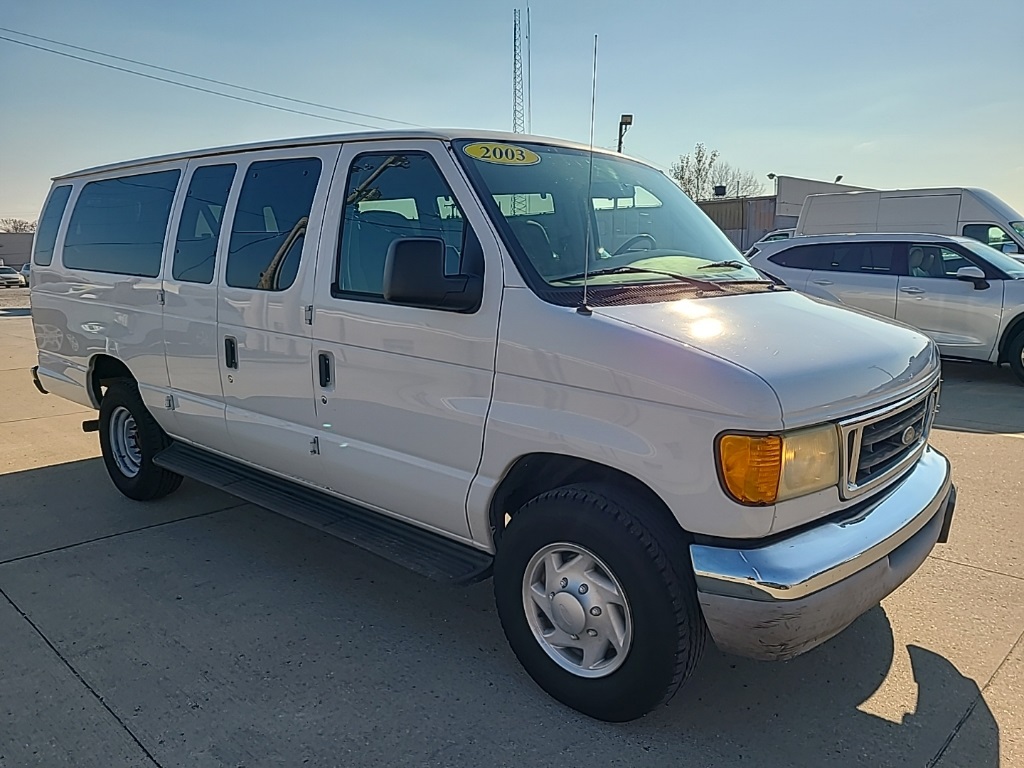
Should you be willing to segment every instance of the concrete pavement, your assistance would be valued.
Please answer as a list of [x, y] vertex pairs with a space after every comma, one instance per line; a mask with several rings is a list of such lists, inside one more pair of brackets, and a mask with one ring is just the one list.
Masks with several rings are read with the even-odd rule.
[[834, 640], [791, 662], [764, 665], [709, 650], [699, 672], [668, 706], [633, 724], [610, 725], [590, 720], [556, 703], [533, 685], [505, 644], [487, 583], [465, 589], [440, 586], [281, 517], [186, 480], [179, 492], [151, 505], [131, 502], [114, 491], [98, 458], [97, 437], [79, 429], [87, 410], [35, 392], [26, 373], [35, 356], [30, 319], [0, 314], [0, 391], [8, 394], [0, 428], [0, 767], [45, 766], [600, 766], [1024, 766], [1024, 538], [1020, 516], [1024, 503], [1024, 392], [1005, 371], [947, 364], [940, 427], [933, 442], [953, 460], [961, 497], [950, 544], [939, 548], [910, 582]]

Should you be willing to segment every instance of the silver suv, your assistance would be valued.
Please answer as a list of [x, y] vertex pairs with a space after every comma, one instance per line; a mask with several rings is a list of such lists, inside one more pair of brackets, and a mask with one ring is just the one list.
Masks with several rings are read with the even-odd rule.
[[1024, 264], [974, 239], [926, 234], [872, 233], [799, 237], [761, 244], [747, 256], [752, 264], [795, 289], [824, 300], [868, 311], [918, 328], [933, 338], [944, 357], [1009, 364], [1017, 378], [1024, 384]]

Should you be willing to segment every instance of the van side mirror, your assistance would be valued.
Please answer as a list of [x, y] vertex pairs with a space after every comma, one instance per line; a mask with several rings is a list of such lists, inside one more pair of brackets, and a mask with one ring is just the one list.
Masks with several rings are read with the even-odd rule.
[[990, 286], [982, 269], [976, 266], [965, 266], [958, 269], [956, 275], [956, 279], [974, 283], [975, 290], [983, 290]]
[[446, 244], [441, 238], [425, 237], [396, 238], [390, 245], [386, 257], [383, 287], [384, 298], [391, 303], [429, 308], [462, 311], [471, 311], [477, 308], [482, 300], [483, 280], [480, 275], [446, 275], [445, 270]]
[[1019, 246], [1013, 242], [1007, 242], [1002, 244], [1001, 250], [1004, 254], [1013, 255], [1021, 253]]

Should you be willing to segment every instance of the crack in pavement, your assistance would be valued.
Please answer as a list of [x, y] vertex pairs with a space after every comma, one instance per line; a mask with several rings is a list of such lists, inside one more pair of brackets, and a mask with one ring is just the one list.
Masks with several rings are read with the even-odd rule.
[[192, 515], [159, 522], [137, 528], [117, 532], [29, 554], [19, 556], [0, 561], [0, 567], [10, 564], [70, 549], [131, 534], [177, 523], [196, 519], [241, 507], [249, 502], [240, 501], [228, 506]]
[[112, 708], [98, 691], [93, 688], [70, 662], [31, 619], [0, 586], [0, 594], [20, 616], [35, 632], [73, 675], [123, 729], [154, 766], [162, 768], [161, 765], [127, 724]]
[[984, 695], [989, 689], [1011, 657], [1024, 640], [1024, 632], [1022, 632], [1005, 657], [971, 703], [966, 711], [956, 724], [933, 758], [927, 762], [925, 768], [935, 768], [946, 752], [966, 722], [974, 712], [978, 704], [984, 699]]
[[996, 575], [1024, 581], [1024, 577], [998, 571], [981, 566], [952, 559], [931, 553], [928, 558], [939, 560], [948, 563], [970, 568], [984, 572], [992, 575]]

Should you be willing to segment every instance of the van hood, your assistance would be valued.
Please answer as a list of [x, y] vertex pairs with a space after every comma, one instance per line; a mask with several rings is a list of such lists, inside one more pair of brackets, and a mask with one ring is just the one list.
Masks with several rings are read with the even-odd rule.
[[940, 366], [937, 348], [927, 336], [913, 329], [873, 315], [822, 302], [794, 291], [684, 299], [674, 302], [593, 308], [594, 314], [651, 332], [737, 364], [764, 380], [776, 394], [781, 405], [784, 426], [791, 428], [841, 418], [885, 404], [937, 382]]

